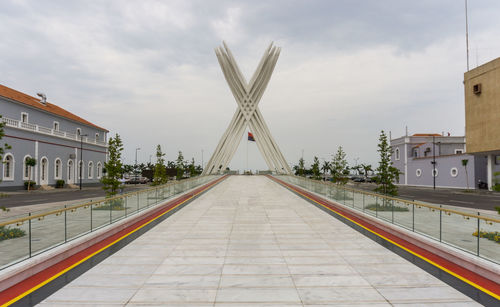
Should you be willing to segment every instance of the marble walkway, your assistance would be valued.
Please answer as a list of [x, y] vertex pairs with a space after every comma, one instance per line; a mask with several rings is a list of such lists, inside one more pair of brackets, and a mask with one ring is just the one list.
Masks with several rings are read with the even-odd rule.
[[83, 305], [106, 306], [312, 306], [318, 305], [353, 306], [474, 306], [479, 304], [410, 263], [389, 251], [263, 176], [232, 176], [124, 248], [43, 301], [39, 306], [66, 306]]

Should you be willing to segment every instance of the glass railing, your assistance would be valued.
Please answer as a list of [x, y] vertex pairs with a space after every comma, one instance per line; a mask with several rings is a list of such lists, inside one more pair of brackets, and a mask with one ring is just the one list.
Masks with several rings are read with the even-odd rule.
[[102, 200], [73, 205], [42, 211], [35, 211], [22, 215], [0, 219], [0, 270], [45, 251], [106, 226], [146, 209], [163, 203], [168, 199], [220, 177], [215, 175], [196, 177], [179, 181], [173, 181], [166, 184], [108, 198]]
[[325, 197], [343, 205], [358, 210], [374, 217], [423, 235], [438, 241], [494, 262], [500, 263], [500, 218], [495, 216], [469, 210], [458, 210], [439, 205], [407, 200], [360, 190], [328, 182], [314, 180], [296, 176], [275, 176], [279, 179]]

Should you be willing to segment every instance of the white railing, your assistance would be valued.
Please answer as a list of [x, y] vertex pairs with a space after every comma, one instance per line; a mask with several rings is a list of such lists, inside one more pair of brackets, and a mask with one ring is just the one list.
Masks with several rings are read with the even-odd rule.
[[[56, 130], [42, 126], [24, 122], [10, 118], [2, 117], [1, 119], [8, 127], [12, 127], [20, 129], [33, 131], [45, 134], [52, 135], [57, 137], [79, 141], [79, 137], [73, 133]], [[94, 144], [102, 146], [107, 146], [107, 142], [99, 141], [96, 139], [91, 139], [87, 137], [84, 137], [83, 140], [84, 143]]]

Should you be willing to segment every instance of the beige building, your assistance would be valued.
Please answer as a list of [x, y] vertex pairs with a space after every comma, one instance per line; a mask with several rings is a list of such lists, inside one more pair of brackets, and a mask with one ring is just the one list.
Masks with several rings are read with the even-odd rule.
[[500, 180], [500, 176], [494, 176], [494, 173], [500, 172], [500, 58], [496, 59], [469, 71], [464, 74], [465, 100], [466, 130], [466, 149], [467, 153], [478, 155], [483, 155], [487, 157], [487, 179], [488, 187], [491, 189], [496, 180]]

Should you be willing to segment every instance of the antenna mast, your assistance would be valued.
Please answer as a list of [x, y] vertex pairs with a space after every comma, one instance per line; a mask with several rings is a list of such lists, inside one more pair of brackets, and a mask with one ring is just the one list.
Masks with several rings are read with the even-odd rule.
[[467, 0], [465, 0], [465, 9], [466, 33], [466, 43], [467, 61], [467, 71], [469, 71], [469, 47], [468, 30], [468, 11]]

